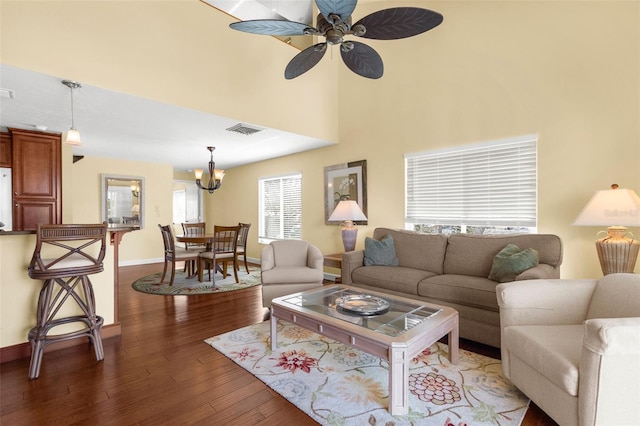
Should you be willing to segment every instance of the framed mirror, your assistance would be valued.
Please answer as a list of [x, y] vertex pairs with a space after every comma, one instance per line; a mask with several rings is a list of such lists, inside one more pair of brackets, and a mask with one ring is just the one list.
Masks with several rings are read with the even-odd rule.
[[144, 228], [144, 178], [136, 176], [126, 176], [101, 174], [101, 184], [102, 220], [108, 222], [110, 228], [131, 227]]

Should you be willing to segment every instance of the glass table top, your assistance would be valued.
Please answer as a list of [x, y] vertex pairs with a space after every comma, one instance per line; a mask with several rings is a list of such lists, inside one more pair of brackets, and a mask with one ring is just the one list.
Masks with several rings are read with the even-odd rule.
[[[440, 313], [443, 309], [436, 309], [420, 302], [409, 302], [398, 300], [393, 295], [385, 296], [371, 295], [365, 291], [337, 286], [330, 286], [316, 290], [304, 292], [304, 294], [280, 299], [282, 303], [302, 307], [311, 311], [336, 318], [389, 336], [397, 336]], [[362, 308], [364, 312], [358, 312], [362, 305], [380, 313], [371, 313], [366, 309]]]

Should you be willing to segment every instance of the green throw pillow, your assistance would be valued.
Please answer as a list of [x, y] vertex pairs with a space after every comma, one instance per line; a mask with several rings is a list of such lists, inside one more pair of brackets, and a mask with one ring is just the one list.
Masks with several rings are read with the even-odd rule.
[[382, 266], [398, 266], [399, 264], [396, 254], [394, 243], [391, 235], [387, 235], [380, 240], [376, 240], [367, 236], [365, 239], [364, 260], [364, 266], [371, 266], [375, 265]]
[[539, 264], [538, 252], [534, 249], [530, 248], [522, 250], [517, 246], [513, 244], [509, 244], [500, 251], [494, 258], [491, 270], [488, 278], [499, 283], [514, 281], [517, 275]]

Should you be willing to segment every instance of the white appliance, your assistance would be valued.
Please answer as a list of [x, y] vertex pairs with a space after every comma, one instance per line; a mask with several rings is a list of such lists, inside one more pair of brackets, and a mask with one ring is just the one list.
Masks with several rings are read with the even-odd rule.
[[12, 168], [0, 168], [0, 222], [5, 225], [1, 226], [0, 229], [6, 231], [12, 231]]

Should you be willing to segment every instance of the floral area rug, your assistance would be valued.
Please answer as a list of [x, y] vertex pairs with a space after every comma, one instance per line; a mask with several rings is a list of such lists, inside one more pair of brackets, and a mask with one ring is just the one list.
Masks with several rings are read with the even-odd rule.
[[278, 320], [278, 348], [275, 353], [270, 350], [269, 320], [207, 339], [206, 342], [255, 376], [322, 425], [427, 425], [450, 426], [483, 425], [520, 425], [530, 402], [502, 374], [500, 361], [460, 349], [458, 366], [448, 362], [447, 344], [437, 343], [426, 349], [411, 362], [409, 384], [409, 414], [400, 416], [391, 416], [388, 412], [388, 365], [386, 361], [290, 323]]
[[235, 278], [232, 273], [225, 278], [222, 278], [222, 274], [216, 272], [215, 279], [213, 286], [211, 280], [206, 281], [208, 275], [206, 272], [204, 277], [205, 281], [199, 283], [197, 276], [190, 278], [183, 271], [176, 271], [173, 285], [169, 286], [170, 270], [162, 283], [160, 283], [161, 273], [152, 274], [138, 279], [132, 283], [133, 289], [144, 293], [162, 295], [196, 295], [222, 292], [242, 289], [252, 287], [261, 284], [260, 268], [249, 268], [250, 272], [248, 275], [243, 267], [238, 273], [239, 284], [235, 282]]

